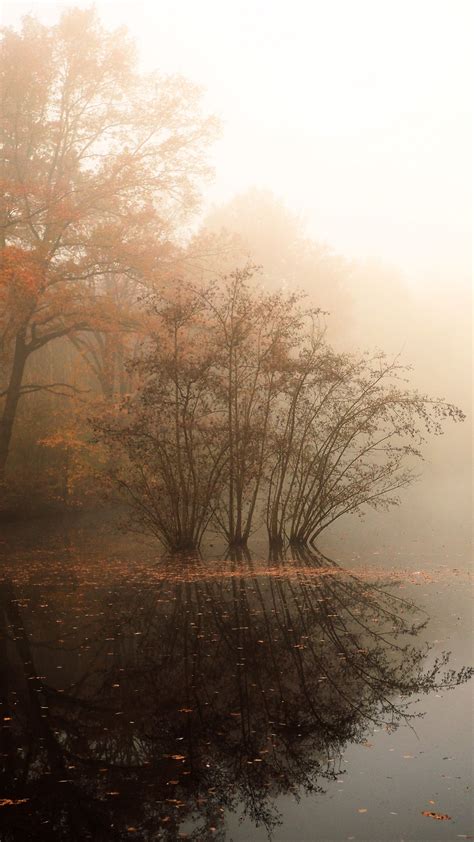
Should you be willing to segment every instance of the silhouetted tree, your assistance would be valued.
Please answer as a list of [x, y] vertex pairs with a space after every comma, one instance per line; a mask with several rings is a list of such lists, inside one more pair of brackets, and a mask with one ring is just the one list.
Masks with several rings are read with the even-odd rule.
[[113, 476], [127, 495], [142, 527], [161, 537], [169, 548], [197, 547], [208, 525], [218, 526], [230, 545], [245, 545], [263, 515], [271, 543], [313, 543], [321, 532], [344, 514], [361, 511], [364, 506], [388, 506], [399, 502], [395, 492], [415, 479], [413, 460], [420, 458], [425, 432], [440, 434], [444, 419], [463, 420], [463, 413], [450, 403], [409, 390], [404, 383], [406, 368], [380, 354], [358, 356], [334, 352], [326, 342], [318, 311], [304, 306], [299, 296], [252, 289], [254, 267], [247, 267], [206, 286], [178, 282], [175, 289], [151, 295], [149, 316], [158, 320], [132, 366], [136, 375], [137, 393], [123, 402], [121, 416], [106, 423], [96, 420], [99, 436], [119, 458]]

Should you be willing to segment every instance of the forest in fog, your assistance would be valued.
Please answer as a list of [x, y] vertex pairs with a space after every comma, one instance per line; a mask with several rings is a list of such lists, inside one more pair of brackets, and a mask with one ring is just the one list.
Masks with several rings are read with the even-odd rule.
[[[344, 515], [398, 503], [399, 493], [420, 474], [420, 461], [448, 422], [463, 421], [469, 394], [465, 346], [467, 331], [465, 302], [433, 291], [428, 300], [414, 294], [394, 268], [374, 260], [351, 260], [308, 236], [303, 221], [269, 190], [255, 188], [203, 213], [207, 186], [212, 182], [213, 144], [223, 129], [206, 108], [192, 79], [140, 72], [134, 46], [125, 30], [107, 31], [94, 11], [71, 9], [51, 28], [28, 16], [19, 30], [3, 29], [1, 47], [2, 195], [0, 213], [0, 512], [3, 517], [127, 504], [133, 529], [156, 536], [169, 549], [196, 549], [206, 535], [220, 533], [230, 545], [243, 545], [261, 528], [272, 544], [314, 545], [322, 531]], [[442, 484], [463, 468], [464, 437], [455, 435], [446, 448], [432, 450], [440, 462]]]

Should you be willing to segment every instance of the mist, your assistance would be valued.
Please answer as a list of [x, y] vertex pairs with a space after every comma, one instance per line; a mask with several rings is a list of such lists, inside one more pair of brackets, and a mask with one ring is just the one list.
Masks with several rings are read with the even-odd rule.
[[472, 554], [472, 371], [470, 41], [472, 6], [467, 0], [365, 0], [173, 2], [6, 0], [1, 9], [0, 389], [0, 835], [5, 842], [75, 840], [259, 840], [430, 839], [433, 825], [442, 839], [467, 836], [472, 765], [464, 735], [472, 719], [469, 691], [469, 570]]
[[[203, 108], [217, 117], [221, 125], [208, 158], [212, 173], [181, 236], [188, 238], [205, 229], [239, 237], [239, 247], [213, 258], [200, 253], [197, 263], [209, 276], [249, 260], [261, 266], [271, 289], [302, 289], [314, 305], [328, 312], [327, 328], [330, 339], [341, 349], [380, 348], [413, 366], [412, 383], [424, 391], [452, 400], [467, 412], [467, 423], [450, 432], [449, 441], [430, 441], [424, 469], [428, 497], [418, 485], [417, 504], [436, 505], [443, 520], [443, 489], [449, 486], [458, 506], [457, 528], [469, 523], [471, 506], [472, 301], [470, 279], [470, 205], [469, 182], [471, 141], [469, 115], [469, 2], [400, 4], [383, 7], [374, 2], [317, 4], [297, 3], [290, 16], [285, 4], [242, 3], [233, 11], [208, 0], [197, 7], [185, 2], [146, 6], [146, 27], [136, 15], [134, 4], [100, 2], [95, 5], [106, 27], [126, 26], [135, 42], [139, 64], [145, 72], [157, 68], [163, 74], [182, 74], [201, 87]], [[50, 26], [68, 3], [24, 3], [18, 1], [2, 5], [2, 24], [19, 27], [23, 15], [32, 13]]]

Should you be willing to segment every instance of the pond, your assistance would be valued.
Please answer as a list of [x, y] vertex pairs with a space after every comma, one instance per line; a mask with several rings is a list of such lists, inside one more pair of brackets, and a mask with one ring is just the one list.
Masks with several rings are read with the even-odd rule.
[[319, 552], [298, 551], [271, 558], [253, 552], [252, 557], [158, 557], [150, 546], [103, 531], [71, 525], [46, 530], [4, 529], [0, 578], [0, 839], [5, 840], [276, 840], [447, 840], [472, 838], [472, 803], [469, 575], [463, 561], [447, 555], [420, 564], [415, 556], [388, 560], [378, 551], [342, 562]]

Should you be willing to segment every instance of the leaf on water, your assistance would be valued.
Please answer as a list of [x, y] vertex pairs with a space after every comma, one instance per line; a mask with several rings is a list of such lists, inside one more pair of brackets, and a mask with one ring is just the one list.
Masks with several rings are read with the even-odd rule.
[[10, 806], [16, 806], [20, 804], [26, 803], [29, 799], [27, 798], [21, 799], [17, 799], [1, 798], [0, 801], [0, 808]]
[[432, 811], [422, 811], [422, 815], [426, 817], [430, 817], [438, 821], [451, 820], [450, 816], [446, 814], [442, 814]]

